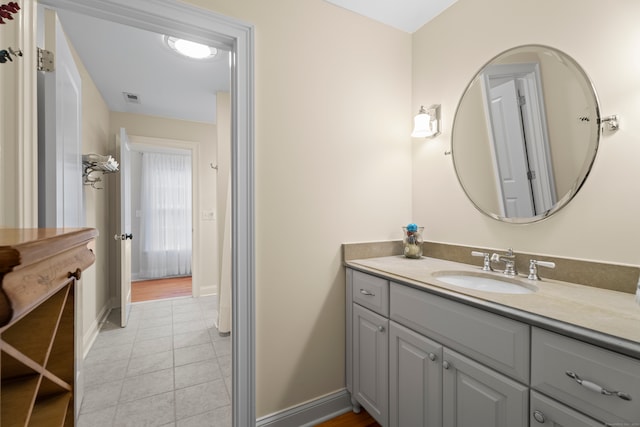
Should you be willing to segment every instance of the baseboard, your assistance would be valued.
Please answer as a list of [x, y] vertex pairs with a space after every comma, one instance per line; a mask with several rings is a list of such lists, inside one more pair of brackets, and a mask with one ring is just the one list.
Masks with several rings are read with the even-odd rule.
[[256, 427], [311, 427], [325, 421], [343, 414], [352, 410], [350, 395], [345, 388], [342, 390], [285, 410], [263, 417], [259, 418], [256, 423]]
[[92, 323], [89, 329], [83, 336], [83, 358], [86, 358], [87, 355], [98, 335], [101, 326], [106, 320], [110, 311], [111, 311], [110, 304], [106, 304], [102, 309], [96, 318]]
[[218, 286], [215, 285], [211, 286], [201, 286], [199, 290], [199, 295], [201, 296], [205, 296], [216, 295], [217, 293], [217, 287]]

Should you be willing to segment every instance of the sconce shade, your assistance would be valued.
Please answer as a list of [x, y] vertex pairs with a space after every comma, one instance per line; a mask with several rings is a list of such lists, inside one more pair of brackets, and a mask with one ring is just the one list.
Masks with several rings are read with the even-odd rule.
[[440, 134], [439, 119], [439, 115], [440, 105], [432, 105], [427, 111], [422, 105], [419, 112], [414, 118], [414, 128], [411, 137], [418, 138], [424, 138], [433, 137]]

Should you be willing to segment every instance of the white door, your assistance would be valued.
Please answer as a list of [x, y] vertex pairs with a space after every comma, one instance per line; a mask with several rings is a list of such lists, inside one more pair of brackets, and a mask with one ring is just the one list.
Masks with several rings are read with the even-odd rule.
[[81, 78], [74, 61], [63, 30], [54, 11], [46, 10], [44, 16], [40, 18], [44, 24], [44, 47], [55, 52], [55, 68], [53, 72], [38, 72], [39, 148], [39, 226], [59, 228], [68, 227], [80, 227], [84, 225], [81, 143]]
[[530, 217], [535, 216], [535, 212], [527, 173], [528, 169], [526, 150], [518, 97], [515, 81], [511, 80], [490, 89], [490, 112], [495, 154], [499, 177], [499, 181], [505, 217]]
[[131, 223], [131, 194], [130, 145], [125, 128], [120, 128], [120, 134], [116, 136], [116, 140], [120, 155], [119, 164], [120, 162], [120, 184], [116, 191], [120, 205], [117, 233], [114, 238], [120, 241], [120, 283], [121, 315], [121, 326], [126, 328], [128, 321], [129, 314], [131, 307], [131, 240], [133, 239]]
[[[57, 15], [54, 11], [45, 9], [38, 16], [39, 25], [44, 29], [43, 34], [44, 39], [38, 41], [38, 46], [54, 52], [55, 56], [54, 71], [48, 72], [38, 72], [38, 85], [37, 89], [38, 109], [38, 227], [62, 228], [67, 227], [81, 227], [85, 225], [82, 176], [81, 127], [81, 78]], [[82, 286], [79, 282], [75, 287], [74, 307], [76, 332], [74, 336], [75, 353], [74, 384], [75, 393], [74, 404], [75, 415], [78, 416], [84, 393], [83, 362], [83, 327]]]

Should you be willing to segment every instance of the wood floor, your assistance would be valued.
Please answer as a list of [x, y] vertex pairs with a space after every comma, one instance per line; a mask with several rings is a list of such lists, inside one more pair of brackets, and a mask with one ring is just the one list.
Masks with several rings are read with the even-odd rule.
[[356, 414], [351, 411], [331, 420], [325, 422], [317, 425], [317, 427], [381, 427], [363, 408], [360, 413]]
[[183, 277], [138, 281], [132, 282], [132, 302], [137, 302], [186, 296], [192, 296], [192, 279], [189, 275], [188, 277]]

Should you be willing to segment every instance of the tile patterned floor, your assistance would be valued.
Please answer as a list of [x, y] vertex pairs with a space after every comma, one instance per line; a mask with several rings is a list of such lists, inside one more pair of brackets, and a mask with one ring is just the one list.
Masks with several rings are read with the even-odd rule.
[[130, 427], [153, 426], [190, 427], [231, 427], [231, 341], [229, 337], [221, 337], [214, 325], [217, 306], [216, 296], [195, 298], [183, 298], [137, 303], [132, 306], [129, 324], [125, 329], [118, 326], [120, 311], [114, 310], [105, 323], [84, 362], [85, 390], [77, 427]]

